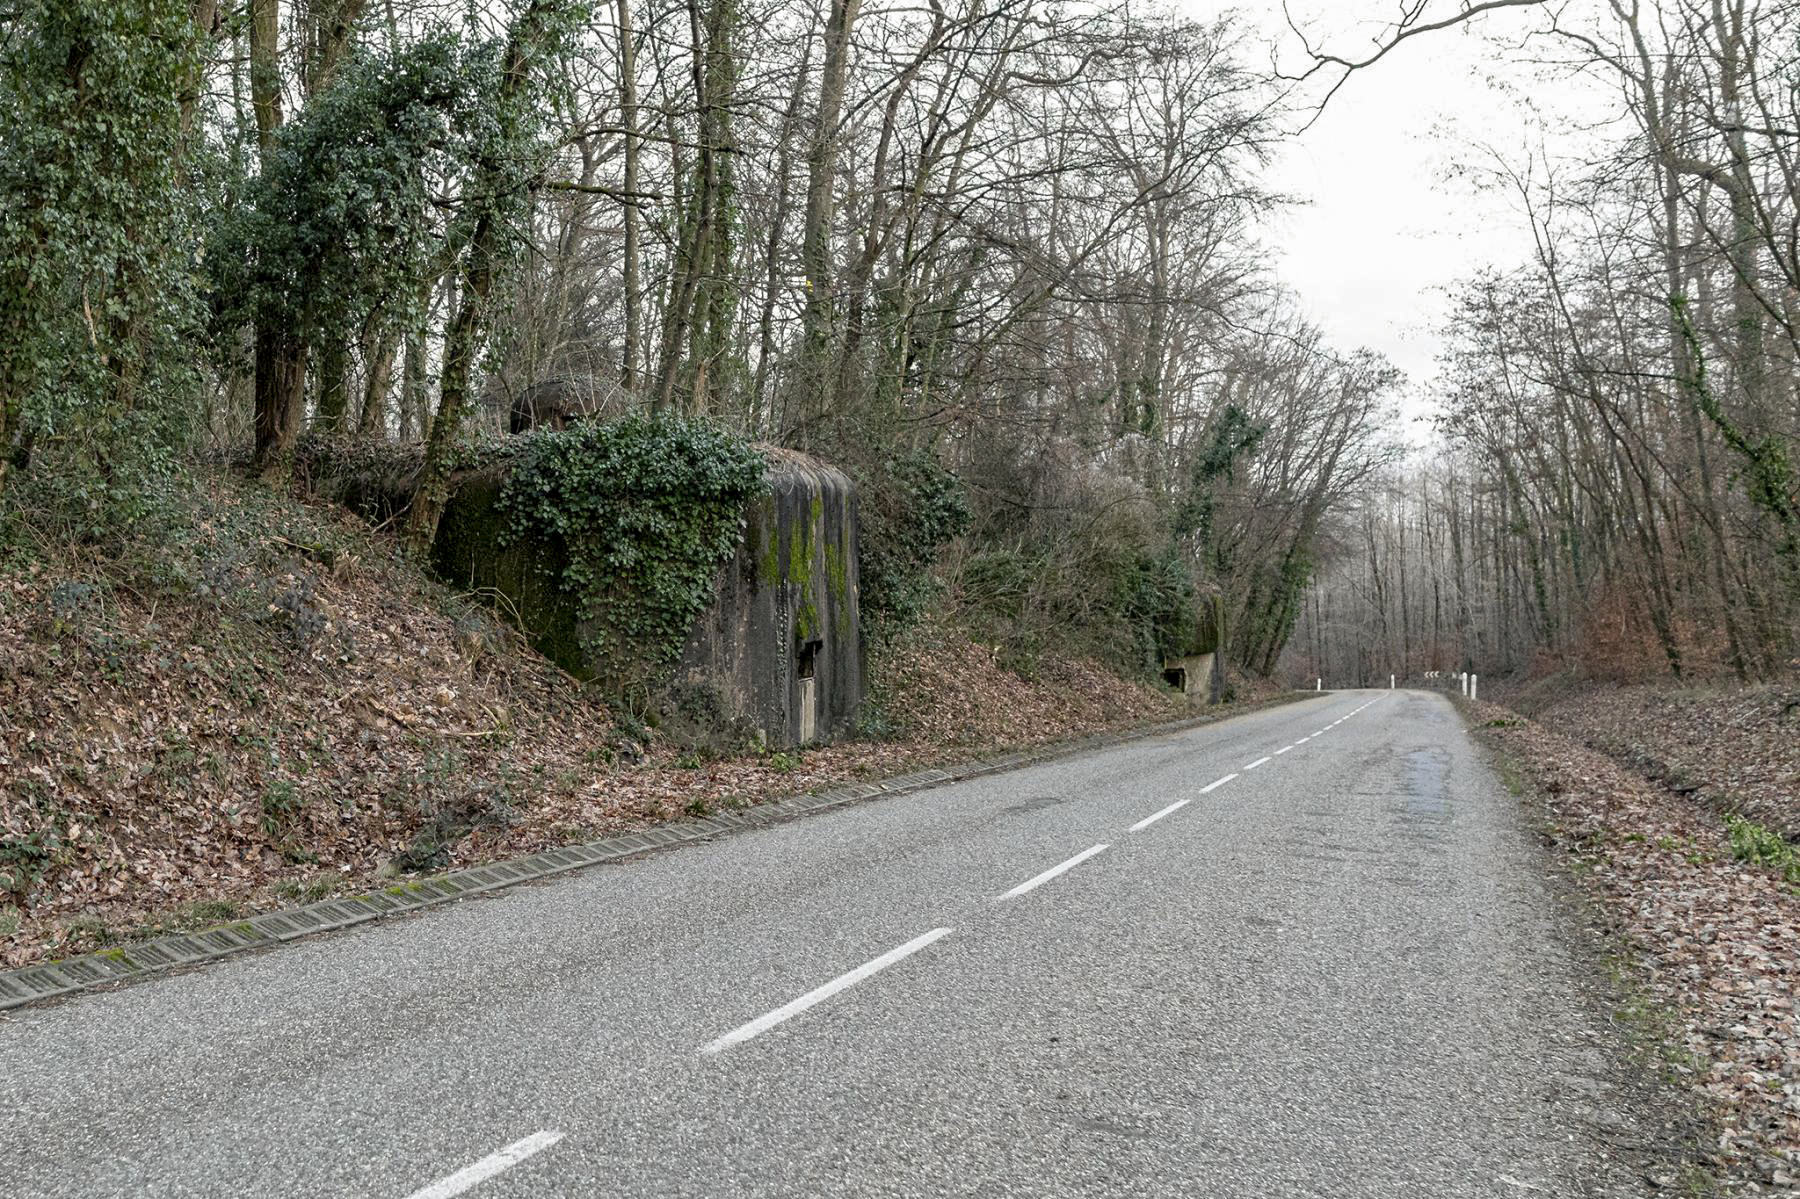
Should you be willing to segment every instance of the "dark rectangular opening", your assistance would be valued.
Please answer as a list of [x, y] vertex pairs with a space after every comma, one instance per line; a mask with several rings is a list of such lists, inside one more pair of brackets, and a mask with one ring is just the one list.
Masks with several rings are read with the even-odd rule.
[[1185, 693], [1187, 689], [1187, 674], [1185, 668], [1175, 667], [1163, 670], [1163, 678], [1166, 684], [1172, 688]]
[[796, 673], [798, 678], [806, 679], [815, 677], [817, 656], [822, 647], [822, 640], [814, 639], [801, 643], [796, 658]]

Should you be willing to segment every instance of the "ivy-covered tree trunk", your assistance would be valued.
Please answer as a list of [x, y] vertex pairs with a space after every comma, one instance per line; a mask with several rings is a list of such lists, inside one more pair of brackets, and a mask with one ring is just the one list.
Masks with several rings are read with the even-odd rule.
[[428, 434], [426, 376], [426, 353], [423, 331], [412, 330], [407, 333], [405, 341], [398, 421], [398, 435], [401, 441], [425, 438]]
[[449, 496], [451, 464], [470, 406], [468, 396], [471, 371], [477, 353], [481, 308], [493, 284], [493, 266], [486, 260], [492, 255], [494, 235], [478, 226], [477, 237], [471, 248], [471, 255], [481, 260], [470, 268], [462, 300], [446, 333], [439, 406], [429, 436], [424, 466], [408, 515], [404, 539], [409, 552], [422, 559], [436, 535], [437, 526]]
[[701, 168], [705, 173], [705, 205], [697, 266], [695, 312], [689, 349], [688, 389], [691, 393], [690, 412], [705, 412], [710, 405], [710, 393], [720, 387], [719, 367], [731, 350], [735, 304], [734, 263], [736, 175], [731, 116], [735, 103], [739, 66], [736, 55], [737, 0], [714, 0], [707, 13]]
[[789, 411], [783, 422], [790, 430], [803, 430], [825, 409], [829, 357], [835, 330], [835, 268], [832, 256], [831, 232], [835, 216], [840, 120], [846, 92], [852, 36], [861, 0], [831, 0], [823, 34], [824, 50], [813, 138], [808, 157], [808, 186], [803, 228], [802, 263], [806, 277], [807, 296], [803, 311], [799, 369], [795, 387], [798, 412]]
[[280, 0], [249, 0], [249, 35], [250, 83], [259, 150], [265, 163], [273, 152], [275, 135], [283, 120], [279, 58]]
[[[300, 430], [305, 404], [306, 367], [311, 346], [280, 316], [262, 312], [255, 320], [255, 469], [266, 475], [281, 474]], [[284, 123], [279, 43], [281, 23], [279, 0], [250, 0], [250, 79], [259, 150], [264, 171], [270, 169], [278, 133]], [[320, 94], [329, 84], [350, 45], [353, 26], [361, 12], [364, 0], [340, 0], [329, 12], [308, 10], [309, 24], [300, 65], [302, 90], [308, 98]], [[319, 417], [325, 428], [341, 429], [346, 407], [344, 380], [346, 355], [343, 341], [335, 335], [319, 353]]]
[[[20, 418], [22, 407], [20, 393], [4, 380], [0, 380], [0, 496], [4, 495], [9, 471], [16, 465], [22, 465], [28, 453], [22, 433]], [[17, 322], [8, 322], [9, 327]]]
[[83, 535], [108, 533], [147, 511], [172, 470], [195, 398], [192, 336], [199, 314], [185, 237], [189, 197], [183, 192], [184, 103], [200, 70], [202, 39], [189, 0], [145, 0], [129, 5], [97, 0], [33, 0], [9, 6], [0, 40], [0, 487], [38, 453], [55, 464], [41, 474]]
[[453, 275], [445, 275], [438, 278], [421, 280], [415, 295], [414, 317], [405, 332], [398, 420], [398, 436], [401, 441], [428, 440], [430, 429], [430, 401], [427, 372], [427, 328], [437, 304], [433, 294], [441, 289], [445, 296], [454, 296]]
[[317, 428], [335, 433], [344, 431], [348, 406], [347, 383], [348, 365], [348, 348], [342, 336], [332, 335], [317, 355], [318, 400], [315, 421]]
[[656, 406], [673, 405], [679, 392], [683, 409], [702, 412], [707, 405], [713, 367], [728, 349], [732, 303], [732, 199], [734, 191], [730, 122], [737, 72], [734, 39], [737, 18], [735, 0], [689, 1], [689, 15], [693, 60], [693, 84], [700, 101], [694, 165], [679, 229], [669, 304], [665, 313]]
[[275, 321], [261, 317], [254, 333], [255, 469], [264, 473], [280, 470], [298, 435], [304, 408], [306, 345], [290, 331], [279, 327]]
[[1791, 594], [1800, 597], [1800, 481], [1779, 435], [1747, 436], [1722, 406], [1710, 383], [1705, 355], [1685, 303], [1678, 298], [1671, 304], [1689, 351], [1693, 379], [1686, 383], [1702, 413], [1709, 419], [1731, 449], [1743, 459], [1743, 484], [1750, 500], [1776, 524], [1775, 557], [1783, 569]]
[[512, 237], [512, 225], [531, 182], [519, 167], [535, 128], [535, 114], [529, 112], [532, 75], [538, 59], [553, 36], [556, 18], [572, 6], [568, 0], [533, 0], [513, 25], [506, 51], [496, 104], [500, 132], [482, 155], [468, 191], [475, 209], [458, 302], [446, 333], [438, 409], [427, 442], [425, 459], [402, 537], [408, 551], [421, 559], [432, 543], [448, 496], [453, 463], [471, 407], [470, 382], [479, 351], [482, 322]]
[[[304, 375], [306, 349], [274, 314], [258, 313], [253, 334], [254, 408], [254, 469], [264, 474], [279, 470], [297, 436], [304, 403]], [[258, 146], [264, 170], [268, 169], [273, 156], [276, 134], [283, 121], [279, 56], [280, 0], [249, 0], [249, 75]]]
[[314, 0], [303, 7], [306, 26], [300, 68], [300, 83], [307, 98], [317, 95], [328, 87], [350, 49], [356, 25], [366, 7], [366, 0]]
[[385, 436], [387, 428], [387, 397], [391, 386], [393, 367], [399, 340], [397, 333], [391, 328], [383, 328], [368, 344], [367, 358], [362, 401], [359, 411], [358, 431], [364, 438], [379, 439]]
[[[185, 158], [194, 132], [195, 119], [206, 84], [207, 58], [196, 57], [188, 82], [180, 96], [180, 124], [182, 151]], [[190, 7], [194, 27], [200, 37], [209, 41], [219, 35], [223, 25], [220, 19], [218, 0], [191, 0]]]

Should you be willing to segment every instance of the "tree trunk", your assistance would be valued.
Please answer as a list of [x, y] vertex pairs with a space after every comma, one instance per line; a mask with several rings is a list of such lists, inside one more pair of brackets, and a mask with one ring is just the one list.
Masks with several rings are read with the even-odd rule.
[[298, 433], [304, 408], [306, 345], [287, 330], [272, 328], [260, 323], [254, 333], [255, 468], [265, 474], [282, 471]]
[[683, 408], [702, 411], [707, 405], [713, 369], [724, 352], [731, 295], [731, 203], [734, 190], [730, 148], [730, 113], [736, 73], [732, 36], [736, 21], [734, 0], [688, 0], [693, 84], [699, 107], [696, 158], [682, 213], [660, 356], [656, 406], [667, 407], [681, 391]]
[[330, 84], [349, 49], [355, 25], [366, 6], [366, 0], [338, 0], [332, 2], [310, 4], [306, 15], [309, 27], [300, 70], [300, 86], [308, 99], [323, 92]]
[[257, 128], [258, 148], [266, 167], [274, 146], [275, 135], [283, 121], [279, 59], [279, 0], [249, 0], [250, 20], [250, 77], [253, 109]]
[[406, 334], [398, 434], [401, 441], [422, 440], [426, 437], [426, 358], [425, 335], [423, 330], [411, 330]]
[[[184, 85], [180, 99], [180, 122], [181, 140], [184, 154], [193, 130], [195, 117], [206, 83], [206, 69], [210, 59], [207, 55], [196, 58], [189, 81]], [[191, 0], [190, 8], [193, 23], [202, 38], [209, 40], [217, 36], [221, 28], [218, 10], [218, 0]]]
[[391, 384], [393, 366], [399, 340], [392, 329], [384, 329], [375, 339], [367, 360], [362, 401], [359, 415], [358, 432], [363, 438], [372, 440], [385, 438], [387, 430], [387, 409], [386, 400]]
[[[796, 88], [789, 99], [777, 144], [775, 168], [775, 193], [764, 245], [765, 279], [758, 326], [759, 334], [756, 369], [750, 392], [751, 429], [774, 431], [776, 405], [768, 390], [768, 382], [776, 354], [776, 310], [782, 287], [784, 264], [779, 251], [789, 221], [794, 131], [799, 121], [804, 101], [804, 89]], [[811, 41], [809, 37], [799, 65], [799, 75], [804, 79], [810, 71]], [[766, 401], [769, 409], [765, 412], [762, 406]]]
[[797, 381], [800, 413], [786, 422], [790, 428], [804, 429], [827, 409], [829, 399], [824, 395], [835, 317], [833, 298], [835, 272], [831, 254], [839, 133], [849, 60], [849, 47], [861, 0], [829, 0], [829, 14], [823, 34], [824, 48], [818, 107], [808, 159], [809, 175], [803, 230], [802, 260], [807, 291], [803, 320], [800, 368]]
[[[515, 146], [501, 148], [497, 157], [479, 166], [469, 192], [476, 211], [464, 265], [461, 293], [446, 333], [438, 409], [427, 442], [425, 459], [404, 530], [404, 546], [415, 558], [422, 559], [433, 541], [449, 492], [451, 464], [470, 410], [471, 380], [479, 350], [481, 323], [510, 238], [504, 209], [513, 201], [510, 155], [519, 152]], [[524, 104], [532, 70], [549, 34], [552, 16], [568, 0], [534, 0], [512, 27], [496, 104], [505, 122], [522, 123], [526, 118], [516, 110]]]
[[722, 385], [720, 366], [729, 352], [736, 290], [733, 277], [736, 172], [731, 117], [735, 102], [738, 68], [735, 43], [737, 21], [736, 0], [712, 0], [707, 9], [701, 121], [701, 165], [706, 181], [696, 265], [695, 312], [690, 334], [688, 384], [691, 411], [704, 412], [712, 405], [712, 393]]
[[[271, 327], [272, 317], [258, 314], [254, 328], [255, 418], [254, 469], [266, 475], [281, 473], [297, 433], [304, 407], [304, 374], [307, 348], [292, 329]], [[279, 56], [280, 0], [250, 0], [250, 81], [259, 152], [265, 172], [270, 166], [277, 132], [283, 121]]]
[[641, 216], [638, 206], [640, 155], [637, 90], [635, 77], [636, 57], [630, 0], [616, 0], [619, 45], [620, 99], [623, 130], [623, 182], [625, 195], [623, 214], [623, 280], [625, 330], [620, 384], [628, 395], [638, 387], [642, 336], [641, 327], [641, 305], [642, 301], [640, 236]]
[[317, 428], [328, 433], [342, 432], [345, 426], [348, 403], [347, 378], [349, 363], [348, 347], [342, 337], [334, 334], [315, 356], [317, 364], [315, 368], [319, 387], [314, 423]]

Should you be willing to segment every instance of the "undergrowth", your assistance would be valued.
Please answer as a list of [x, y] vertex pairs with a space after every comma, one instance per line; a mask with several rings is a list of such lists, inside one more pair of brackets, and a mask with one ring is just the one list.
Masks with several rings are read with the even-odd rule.
[[1731, 814], [1725, 818], [1733, 854], [1737, 860], [1768, 868], [1780, 873], [1789, 884], [1800, 889], [1800, 850], [1780, 836], [1759, 823]]

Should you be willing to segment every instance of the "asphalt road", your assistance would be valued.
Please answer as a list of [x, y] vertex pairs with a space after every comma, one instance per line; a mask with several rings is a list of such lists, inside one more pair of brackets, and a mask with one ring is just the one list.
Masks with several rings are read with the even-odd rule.
[[1082, 757], [821, 815], [13, 1016], [0, 1024], [0, 1196], [801, 1196], [1580, 1196], [1607, 1172], [1593, 1129], [1609, 1126], [1606, 1038], [1520, 805], [1485, 768], [1446, 700], [1423, 692], [1342, 692]]

